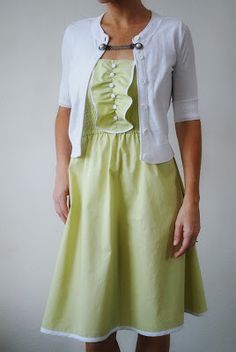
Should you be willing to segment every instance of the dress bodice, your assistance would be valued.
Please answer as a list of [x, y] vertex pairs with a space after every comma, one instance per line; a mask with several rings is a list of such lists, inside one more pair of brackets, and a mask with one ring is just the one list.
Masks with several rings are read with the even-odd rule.
[[126, 132], [132, 129], [138, 129], [139, 122], [138, 118], [136, 68], [134, 60], [130, 59], [99, 59], [93, 70], [88, 87], [85, 112], [84, 129], [83, 127], [84, 133], [88, 133], [89, 130], [97, 130], [112, 133], [119, 133]]

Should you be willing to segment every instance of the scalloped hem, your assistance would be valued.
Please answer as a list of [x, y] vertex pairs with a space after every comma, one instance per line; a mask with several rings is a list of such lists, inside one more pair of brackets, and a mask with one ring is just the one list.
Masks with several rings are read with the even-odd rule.
[[177, 332], [183, 328], [184, 324], [182, 324], [178, 326], [177, 327], [166, 330], [164, 330], [156, 332], [151, 332], [140, 330], [134, 327], [130, 326], [119, 326], [112, 329], [105, 335], [96, 337], [84, 337], [77, 334], [66, 332], [47, 329], [42, 327], [40, 328], [40, 332], [43, 333], [53, 335], [62, 336], [72, 338], [79, 340], [83, 342], [99, 342], [104, 340], [110, 336], [113, 332], [116, 332], [120, 330], [128, 330], [136, 332], [142, 335], [151, 337], [160, 336], [168, 334]]

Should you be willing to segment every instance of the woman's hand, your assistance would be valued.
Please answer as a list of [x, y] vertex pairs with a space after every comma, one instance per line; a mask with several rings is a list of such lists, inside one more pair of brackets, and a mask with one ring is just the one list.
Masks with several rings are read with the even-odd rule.
[[64, 167], [59, 169], [56, 173], [55, 185], [53, 193], [53, 198], [56, 212], [60, 217], [65, 224], [66, 222], [70, 206], [70, 202], [68, 206], [67, 203], [67, 198], [69, 195], [69, 187], [68, 170], [67, 166]]
[[174, 254], [175, 257], [178, 257], [182, 255], [195, 244], [195, 241], [199, 233], [200, 229], [200, 214], [198, 201], [197, 203], [188, 202], [183, 201], [183, 202], [176, 219], [175, 226], [173, 245], [176, 246], [180, 245], [180, 247]]

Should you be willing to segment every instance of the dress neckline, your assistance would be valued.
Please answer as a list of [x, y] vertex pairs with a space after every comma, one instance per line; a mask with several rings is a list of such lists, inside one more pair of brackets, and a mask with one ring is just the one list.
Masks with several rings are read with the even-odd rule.
[[105, 58], [101, 58], [98, 60], [111, 61], [134, 61], [134, 59], [111, 59]]

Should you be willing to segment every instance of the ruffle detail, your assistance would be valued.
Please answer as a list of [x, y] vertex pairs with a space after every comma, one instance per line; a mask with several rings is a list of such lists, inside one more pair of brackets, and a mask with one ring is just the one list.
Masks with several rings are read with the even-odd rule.
[[135, 62], [131, 59], [122, 59], [118, 60], [108, 59], [99, 59], [93, 71], [92, 77], [90, 85], [92, 102], [94, 106], [96, 114], [96, 127], [104, 131], [113, 133], [124, 132], [128, 131], [134, 128], [134, 126], [131, 122], [127, 120], [126, 115], [129, 108], [133, 102], [132, 96], [128, 94], [131, 85], [134, 77]]

